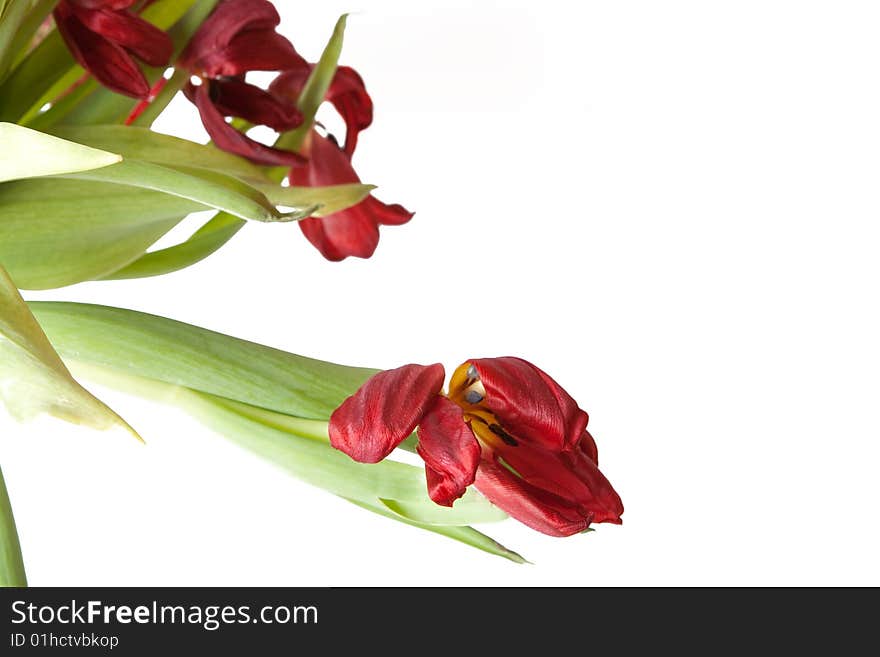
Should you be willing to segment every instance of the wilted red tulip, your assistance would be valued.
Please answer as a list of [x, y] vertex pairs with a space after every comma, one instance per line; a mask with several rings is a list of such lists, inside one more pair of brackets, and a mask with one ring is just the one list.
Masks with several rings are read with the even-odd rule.
[[[373, 118], [373, 103], [367, 92], [362, 78], [352, 67], [338, 66], [324, 99], [333, 105], [346, 124], [346, 138], [343, 150], [351, 157], [355, 149], [359, 133], [371, 125]], [[303, 61], [280, 74], [269, 88], [272, 93], [291, 100], [298, 99], [315, 65]]]
[[226, 117], [238, 117], [256, 125], [265, 125], [279, 132], [293, 129], [302, 122], [302, 116], [295, 106], [243, 80], [248, 71], [278, 71], [306, 64], [288, 40], [274, 30], [281, 20], [275, 8], [268, 0], [222, 0], [194, 36], [181, 56], [179, 64], [201, 80], [200, 84], [189, 83], [184, 90], [188, 98], [197, 106], [204, 126], [217, 147], [242, 156], [258, 164], [288, 166], [303, 163], [303, 158], [295, 153], [261, 144], [238, 131], [226, 121]]
[[101, 83], [113, 91], [136, 98], [146, 99], [150, 92], [150, 85], [135, 61], [135, 58], [155, 67], [167, 65], [172, 54], [173, 44], [167, 34], [129, 10], [136, 0], [61, 0], [54, 10], [54, 18], [59, 31], [75, 59]]
[[[290, 174], [290, 183], [297, 186], [321, 186], [361, 182], [351, 163], [359, 132], [371, 125], [373, 109], [372, 102], [359, 75], [350, 67], [339, 67], [325, 97], [338, 111], [346, 123], [346, 135], [344, 147], [340, 147], [333, 136], [324, 137], [314, 130], [309, 134], [302, 149], [308, 160], [307, 166], [293, 169]], [[371, 195], [355, 206], [320, 218], [309, 218], [298, 222], [307, 239], [329, 260], [338, 261], [350, 256], [369, 258], [374, 252], [379, 242], [379, 225], [402, 225], [412, 218], [413, 214], [400, 205], [383, 203]], [[270, 87], [270, 92], [292, 102], [296, 101], [314, 65], [302, 63], [279, 75]]]
[[535, 366], [517, 357], [474, 359], [458, 367], [452, 376], [448, 395], [441, 394], [445, 373], [442, 365], [408, 365], [374, 375], [333, 413], [330, 420], [330, 443], [360, 462], [375, 463], [386, 457], [418, 427], [418, 452], [424, 461], [429, 495], [437, 504], [451, 506], [472, 483], [487, 498], [511, 516], [538, 531], [555, 536], [566, 536], [585, 530], [592, 523], [620, 523], [623, 506], [617, 493], [599, 470], [596, 444], [586, 428], [588, 416], [552, 378]]

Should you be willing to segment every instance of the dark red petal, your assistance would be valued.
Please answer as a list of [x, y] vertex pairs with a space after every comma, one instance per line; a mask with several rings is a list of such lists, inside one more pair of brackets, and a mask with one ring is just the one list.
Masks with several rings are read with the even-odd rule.
[[339, 66], [326, 96], [327, 101], [331, 102], [344, 120], [346, 125], [346, 135], [344, 147], [345, 152], [351, 156], [356, 148], [359, 132], [370, 126], [373, 119], [373, 103], [367, 92], [361, 76], [352, 68], [345, 66]]
[[172, 55], [173, 45], [169, 36], [163, 31], [141, 18], [131, 13], [106, 9], [92, 10], [74, 6], [74, 12], [77, 18], [90, 30], [121, 46], [149, 65], [158, 67], [167, 65]]
[[364, 200], [361, 204], [372, 217], [374, 221], [381, 225], [401, 225], [406, 223], [415, 215], [399, 204], [386, 204], [380, 201], [371, 195]]
[[589, 431], [585, 429], [578, 445], [578, 447], [583, 454], [598, 466], [598, 449], [595, 441]]
[[303, 158], [295, 153], [266, 146], [246, 136], [225, 121], [223, 114], [216, 108], [211, 99], [209, 89], [211, 82], [206, 82], [196, 88], [190, 85], [185, 94], [195, 103], [199, 111], [203, 125], [216, 146], [221, 149], [244, 157], [257, 164], [272, 166], [293, 166], [303, 163]]
[[417, 451], [425, 462], [429, 495], [435, 503], [445, 506], [452, 506], [454, 501], [464, 495], [466, 488], [474, 482], [478, 465], [480, 461], [481, 448], [469, 426], [464, 421], [461, 408], [445, 397], [437, 396], [433, 406], [423, 418], [418, 428], [419, 441]]
[[523, 359], [511, 357], [469, 360], [475, 367], [486, 390], [486, 396], [483, 404], [494, 413], [505, 430], [519, 438], [550, 450], [559, 451], [573, 448], [581, 438], [586, 427], [588, 416], [568, 393], [543, 371]]
[[378, 245], [380, 235], [377, 224], [369, 215], [357, 206], [319, 218], [311, 217], [298, 222], [301, 231], [308, 240], [327, 260], [335, 262], [341, 261], [348, 257], [368, 258], [372, 256]]
[[484, 455], [477, 472], [475, 483], [476, 488], [494, 504], [514, 518], [535, 530], [551, 536], [564, 537], [583, 531], [589, 527], [592, 518], [583, 515], [579, 508], [559, 497], [533, 486], [518, 478], [490, 455]]
[[329, 433], [332, 446], [344, 452], [356, 461], [368, 463], [375, 463], [385, 458], [405, 439], [410, 435], [431, 407], [442, 388], [445, 373], [442, 365], [436, 364], [428, 366], [411, 364], [381, 372], [372, 377], [353, 395], [347, 399], [330, 416]]
[[135, 62], [126, 50], [87, 28], [74, 16], [66, 4], [56, 7], [54, 14], [58, 30], [76, 61], [93, 75], [102, 84], [109, 89], [118, 93], [140, 99], [146, 98], [150, 90], [149, 84]]
[[567, 452], [555, 453], [521, 442], [516, 446], [500, 444], [494, 452], [508, 465], [534, 490], [541, 490], [562, 500], [573, 508], [577, 508], [582, 516], [590, 518], [594, 522], [619, 522], [623, 509], [620, 498], [607, 479], [599, 470], [595, 463], [578, 449]]
[[236, 76], [249, 71], [274, 71], [283, 70], [296, 65], [299, 61], [304, 61], [287, 39], [274, 31], [262, 30], [249, 30], [238, 35], [224, 48], [213, 51], [200, 58], [197, 68], [209, 77]]
[[280, 96], [292, 102], [297, 102], [302, 91], [314, 67], [314, 65], [302, 60], [280, 73], [272, 82], [269, 87], [270, 93]]
[[243, 32], [252, 31], [262, 33], [265, 39], [280, 22], [280, 18], [274, 6], [266, 0], [221, 0], [217, 7], [201, 26], [188, 45], [180, 59], [181, 65], [198, 74], [210, 77], [234, 74], [221, 72], [224, 62], [223, 57], [217, 55], [227, 49], [235, 38]]
[[210, 82], [211, 97], [217, 110], [225, 116], [239, 117], [257, 125], [265, 125], [277, 131], [281, 132], [295, 128], [302, 122], [302, 115], [294, 105], [284, 103], [275, 96], [238, 78], [225, 78]]
[[[373, 254], [378, 244], [380, 224], [402, 224], [414, 216], [399, 205], [387, 205], [371, 196], [353, 207], [318, 218], [309, 218], [299, 222], [300, 227], [306, 237], [328, 260], [338, 261], [350, 256], [368, 258]], [[308, 154], [309, 158], [307, 166], [293, 169], [290, 174], [291, 185], [309, 187], [361, 182], [351, 165], [349, 157], [331, 140], [312, 131], [309, 139]]]

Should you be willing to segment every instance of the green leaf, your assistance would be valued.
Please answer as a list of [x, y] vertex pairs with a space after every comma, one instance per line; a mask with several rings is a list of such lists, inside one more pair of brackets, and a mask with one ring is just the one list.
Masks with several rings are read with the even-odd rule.
[[468, 526], [437, 526], [418, 522], [402, 517], [390, 510], [384, 505], [377, 505], [369, 504], [353, 499], [349, 499], [353, 504], [382, 516], [429, 531], [436, 533], [466, 544], [493, 555], [502, 557], [519, 564], [530, 563], [517, 553], [507, 548], [490, 537]]
[[74, 379], [55, 351], [4, 269], [0, 265], [0, 397], [13, 417], [20, 420], [28, 420], [42, 413], [47, 413], [67, 421], [100, 429], [123, 427], [137, 437], [133, 429], [108, 407], [79, 385]]
[[102, 277], [134, 261], [189, 213], [206, 209], [203, 205], [182, 198], [127, 186], [50, 178], [35, 178], [0, 184], [0, 260], [21, 287], [29, 289], [48, 289]]
[[162, 192], [224, 211], [240, 218], [266, 222], [284, 218], [261, 192], [236, 178], [217, 172], [192, 168], [166, 166], [135, 160], [124, 160], [119, 163], [102, 169], [59, 175], [65, 178], [113, 183]]
[[0, 468], [0, 587], [27, 587], [27, 582], [18, 534], [13, 513], [2, 470]]
[[[176, 394], [173, 400], [213, 429], [249, 451], [262, 457], [301, 480], [343, 497], [382, 505], [400, 517], [425, 524], [442, 526], [494, 522], [506, 519], [506, 515], [471, 488], [452, 508], [436, 505], [428, 496], [423, 468], [386, 459], [375, 464], [360, 464], [329, 444], [324, 423], [324, 437], [304, 437], [293, 431], [281, 429], [266, 422], [266, 417], [281, 415], [214, 397], [199, 395], [193, 397]], [[274, 421], [284, 423], [283, 416]]]
[[184, 387], [300, 418], [326, 421], [335, 408], [377, 370], [339, 365], [296, 355], [165, 318], [123, 309], [95, 305], [54, 302], [31, 302], [31, 309], [60, 353], [103, 367]]
[[0, 81], [4, 78], [14, 59], [16, 53], [13, 47], [20, 29], [27, 18], [33, 4], [33, 0], [8, 0], [2, 8], [2, 19], [0, 19]]
[[4, 155], [0, 162], [0, 182], [39, 176], [56, 175], [98, 169], [120, 162], [123, 157], [114, 153], [86, 146], [10, 123], [0, 123], [0, 142], [3, 146]]
[[297, 103], [304, 119], [302, 124], [297, 128], [281, 136], [276, 145], [277, 147], [296, 151], [301, 148], [306, 136], [312, 128], [317, 111], [323, 101], [335, 75], [342, 49], [347, 18], [348, 14], [343, 14], [338, 20], [330, 39], [321, 56], [303, 88]]
[[102, 280], [118, 280], [157, 276], [181, 270], [206, 258], [221, 248], [242, 228], [246, 225], [245, 221], [221, 211], [185, 241], [176, 245], [144, 254], [129, 265], [102, 277]]

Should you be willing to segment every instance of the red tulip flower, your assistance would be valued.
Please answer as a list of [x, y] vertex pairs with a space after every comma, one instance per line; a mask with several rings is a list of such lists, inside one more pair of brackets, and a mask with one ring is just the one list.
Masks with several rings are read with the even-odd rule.
[[136, 0], [61, 0], [54, 11], [55, 22], [61, 35], [77, 62], [106, 87], [118, 93], [145, 100], [150, 94], [150, 85], [134, 59], [155, 67], [167, 65], [172, 55], [173, 45], [167, 34], [129, 10]]
[[541, 369], [517, 357], [474, 359], [458, 367], [450, 381], [449, 394], [441, 394], [445, 375], [442, 364], [426, 366], [412, 364], [374, 375], [330, 416], [331, 444], [359, 462], [374, 463], [384, 459], [417, 428], [419, 455], [424, 459], [429, 496], [438, 504], [451, 506], [472, 484], [495, 505], [531, 528], [552, 536], [566, 536], [586, 530], [591, 523], [620, 523], [623, 506], [617, 493], [599, 470], [596, 444], [586, 428], [588, 416], [567, 393]]
[[278, 71], [306, 64], [290, 42], [274, 30], [281, 21], [275, 8], [268, 0], [222, 0], [193, 38], [180, 58], [179, 64], [201, 80], [199, 85], [189, 83], [183, 91], [198, 109], [204, 126], [216, 146], [262, 165], [292, 166], [303, 163], [303, 158], [296, 153], [263, 145], [240, 132], [226, 121], [226, 117], [238, 117], [256, 125], [263, 125], [279, 132], [290, 130], [301, 124], [302, 116], [295, 106], [256, 86], [245, 82], [245, 74], [250, 71]]
[[[339, 67], [325, 97], [339, 112], [346, 124], [345, 147], [340, 147], [333, 136], [325, 137], [313, 130], [307, 137], [302, 153], [309, 159], [306, 166], [292, 169], [289, 178], [293, 186], [322, 186], [361, 182], [350, 161], [360, 132], [372, 124], [373, 106], [360, 75], [350, 67]], [[372, 256], [379, 242], [379, 225], [403, 225], [414, 215], [399, 204], [385, 204], [371, 195], [357, 205], [320, 218], [309, 218], [298, 222], [305, 236], [328, 260], [339, 261], [351, 256], [365, 258]], [[293, 102], [297, 100], [314, 65], [302, 63], [279, 75], [270, 87], [270, 93]]]

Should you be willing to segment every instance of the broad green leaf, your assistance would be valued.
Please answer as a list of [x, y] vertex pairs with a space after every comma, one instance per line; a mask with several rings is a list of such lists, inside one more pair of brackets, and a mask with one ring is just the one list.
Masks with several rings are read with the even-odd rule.
[[20, 287], [28, 289], [48, 289], [102, 277], [134, 261], [189, 213], [206, 209], [203, 205], [179, 197], [127, 186], [50, 178], [36, 178], [0, 184], [0, 262], [5, 265]]
[[468, 526], [444, 526], [430, 525], [414, 521], [401, 516], [388, 509], [387, 505], [376, 505], [364, 503], [353, 499], [349, 499], [353, 504], [382, 516], [429, 531], [436, 533], [466, 544], [493, 555], [502, 557], [519, 564], [530, 563], [517, 553], [507, 548], [488, 536]]
[[114, 153], [86, 146], [10, 123], [0, 123], [0, 143], [3, 147], [3, 154], [0, 160], [0, 182], [39, 176], [57, 175], [103, 168], [121, 161], [123, 157]]
[[[431, 525], [456, 525], [501, 521], [508, 516], [471, 489], [450, 508], [437, 505], [428, 496], [423, 468], [386, 459], [375, 464], [358, 463], [331, 446], [325, 432], [322, 438], [308, 437], [266, 423], [266, 416], [279, 414], [249, 408], [245, 405], [203, 395], [193, 397], [176, 395], [173, 400], [216, 431], [248, 450], [266, 459], [301, 480], [344, 497], [382, 505], [401, 517]], [[279, 417], [278, 424], [285, 422]]]
[[276, 145], [280, 148], [292, 150], [299, 150], [302, 146], [306, 136], [311, 129], [318, 109], [323, 101], [335, 75], [342, 49], [347, 18], [347, 14], [343, 14], [338, 20], [330, 39], [321, 56], [303, 88], [297, 102], [299, 109], [303, 116], [303, 123], [297, 128], [281, 136]]
[[108, 407], [79, 385], [74, 379], [55, 351], [4, 269], [0, 266], [0, 397], [13, 417], [20, 420], [27, 420], [44, 412], [65, 420], [99, 429], [123, 427], [137, 437], [133, 429]]
[[92, 305], [55, 302], [32, 302], [31, 308], [52, 342], [60, 352], [83, 360], [86, 353], [89, 363], [215, 395], [269, 410], [306, 419], [324, 420], [376, 370], [339, 365], [300, 356], [161, 317], [123, 309]]
[[103, 280], [120, 280], [156, 276], [174, 272], [195, 264], [211, 255], [227, 243], [248, 222], [221, 211], [185, 241], [176, 245], [144, 254], [129, 265], [102, 277]]
[[145, 128], [113, 125], [98, 126], [60, 126], [51, 131], [54, 135], [85, 145], [119, 154], [126, 158], [170, 166], [182, 166], [214, 170], [242, 179], [267, 182], [261, 169], [242, 158], [223, 151], [211, 145], [204, 145], [179, 138], [155, 132]]
[[65, 178], [118, 184], [162, 192], [224, 211], [244, 219], [266, 222], [284, 218], [263, 194], [236, 178], [212, 171], [166, 166], [133, 160], [124, 160], [116, 164], [102, 169], [60, 175]]
[[27, 586], [25, 571], [18, 534], [11, 504], [2, 471], [0, 468], [0, 587], [23, 587]]

